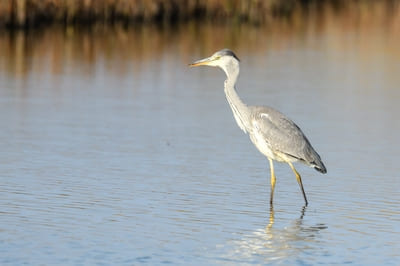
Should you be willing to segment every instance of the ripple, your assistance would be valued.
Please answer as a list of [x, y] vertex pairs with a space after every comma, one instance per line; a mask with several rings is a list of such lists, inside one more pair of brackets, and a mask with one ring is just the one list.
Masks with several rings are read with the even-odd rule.
[[[399, 113], [398, 92], [399, 77], [389, 65], [398, 63], [394, 55], [399, 47], [392, 37], [394, 49], [386, 49], [386, 38], [372, 29], [338, 36], [347, 27], [328, 23], [329, 29], [306, 30], [308, 37], [288, 32], [268, 35], [269, 45], [262, 44], [260, 49], [268, 52], [255, 55], [242, 51], [243, 74], [238, 87], [246, 102], [270, 104], [293, 118], [304, 130], [328, 167], [328, 173], [324, 175], [297, 163], [310, 204], [305, 209], [300, 189], [289, 167], [285, 164], [276, 163], [277, 181], [273, 214], [269, 205], [270, 184], [268, 162], [236, 126], [230, 110], [224, 99], [222, 73], [206, 69], [190, 72], [182, 62], [187, 61], [178, 50], [169, 50], [169, 55], [128, 64], [121, 70], [116, 50], [99, 60], [97, 53], [86, 63], [76, 57], [60, 68], [33, 64], [28, 73], [22, 76], [0, 73], [4, 87], [0, 87], [0, 118], [2, 122], [0, 158], [0, 264], [171, 264], [198, 265], [221, 264], [321, 264], [398, 265], [400, 204], [397, 156], [399, 129], [395, 115]], [[73, 50], [74, 42], [103, 43], [93, 33], [75, 32], [74, 38], [64, 43]], [[39, 55], [33, 53], [34, 63], [54, 57], [49, 50], [40, 49]], [[353, 53], [362, 46], [356, 36], [376, 48], [363, 53]], [[218, 37], [224, 29], [213, 27], [205, 30]], [[29, 47], [41, 47], [41, 36], [36, 36]], [[91, 70], [82, 72], [82, 62]], [[10, 54], [2, 59], [13, 61]], [[111, 59], [112, 72], [107, 70]]]

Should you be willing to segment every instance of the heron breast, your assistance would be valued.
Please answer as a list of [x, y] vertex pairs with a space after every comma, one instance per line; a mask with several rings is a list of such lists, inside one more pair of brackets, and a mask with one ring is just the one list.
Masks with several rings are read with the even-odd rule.
[[266, 141], [262, 135], [256, 132], [252, 132], [254, 133], [250, 134], [250, 138], [252, 142], [261, 153], [269, 158], [270, 158], [277, 161], [285, 161], [275, 152], [274, 152], [270, 144]]

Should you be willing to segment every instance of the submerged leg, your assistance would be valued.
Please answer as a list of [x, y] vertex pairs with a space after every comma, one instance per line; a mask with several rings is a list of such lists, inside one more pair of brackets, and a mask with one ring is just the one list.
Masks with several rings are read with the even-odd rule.
[[267, 226], [266, 227], [267, 233], [271, 233], [270, 230], [272, 227], [274, 223], [274, 212], [272, 204], [270, 207], [270, 213], [269, 222]]
[[273, 203], [273, 200], [274, 190], [276, 182], [276, 179], [274, 171], [273, 160], [269, 158], [268, 159], [270, 164], [271, 178], [271, 186], [270, 201], [270, 205], [274, 204]]
[[307, 207], [308, 203], [305, 192], [303, 186], [300, 174], [298, 173], [291, 162], [288, 162], [289, 165], [294, 173], [296, 177], [296, 179], [300, 187], [303, 194], [304, 200], [305, 200], [305, 204]]

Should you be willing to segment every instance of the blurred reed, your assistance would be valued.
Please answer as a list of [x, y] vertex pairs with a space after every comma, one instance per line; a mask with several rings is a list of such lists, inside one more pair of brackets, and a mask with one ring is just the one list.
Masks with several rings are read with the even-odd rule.
[[336, 8], [351, 7], [367, 11], [369, 3], [386, 1], [390, 5], [398, 5], [398, 0], [327, 0], [0, 0], [0, 26], [17, 27], [30, 27], [48, 23], [75, 24], [85, 24], [99, 22], [110, 23], [117, 22], [147, 22], [170, 23], [192, 20], [201, 18], [226, 21], [247, 22], [255, 24], [265, 24], [274, 18], [292, 16], [297, 10], [322, 9], [328, 5]]
[[97, 71], [97, 67], [105, 68], [107, 72], [117, 75], [129, 75], [134, 67], [137, 73], [144, 65], [154, 61], [159, 63], [165, 54], [178, 55], [184, 67], [195, 58], [226, 46], [233, 49], [239, 54], [256, 55], [263, 54], [266, 50], [285, 51], [292, 43], [293, 36], [301, 35], [305, 42], [312, 44], [317, 36], [329, 36], [326, 45], [332, 53], [329, 58], [340, 61], [341, 53], [349, 42], [357, 41], [359, 49], [353, 53], [366, 63], [383, 51], [389, 56], [387, 65], [391, 72], [398, 73], [400, 58], [400, 5], [392, 6], [383, 1], [375, 1], [369, 5], [367, 10], [359, 9], [356, 13], [353, 7], [349, 7], [338, 12], [337, 8], [311, 9], [304, 13], [295, 13], [288, 19], [276, 19], [266, 26], [255, 27], [246, 23], [233, 26], [207, 21], [182, 23], [169, 27], [160, 27], [155, 24], [126, 27], [123, 23], [103, 24], [96, 24], [90, 27], [56, 25], [28, 31], [0, 31], [0, 76], [5, 75], [23, 79], [29, 76], [32, 71], [46, 75], [56, 76], [69, 71], [77, 71], [83, 75], [91, 76], [91, 73]]

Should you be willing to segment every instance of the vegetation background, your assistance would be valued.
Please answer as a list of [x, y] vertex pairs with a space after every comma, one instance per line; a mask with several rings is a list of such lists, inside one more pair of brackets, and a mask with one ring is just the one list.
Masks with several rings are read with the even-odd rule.
[[386, 12], [397, 10], [400, 1], [394, 0], [0, 0], [0, 27], [31, 27], [51, 23], [74, 24], [103, 22], [107, 23], [122, 22], [126, 23], [141, 22], [152, 22], [168, 24], [184, 21], [203, 19], [237, 22], [248, 22], [254, 24], [265, 24], [276, 18], [287, 17], [292, 17], [299, 13], [310, 12], [322, 12], [327, 8], [339, 11], [345, 9], [367, 14], [373, 10], [374, 6], [385, 2]]

